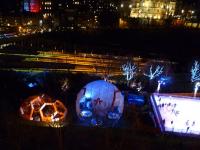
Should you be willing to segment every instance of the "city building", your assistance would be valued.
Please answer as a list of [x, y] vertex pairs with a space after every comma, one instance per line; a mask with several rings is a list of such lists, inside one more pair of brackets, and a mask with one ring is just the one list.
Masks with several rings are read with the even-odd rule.
[[130, 13], [132, 6], [132, 4], [133, 2], [129, 0], [123, 0], [119, 6], [120, 17], [125, 18], [126, 18], [130, 17]]
[[97, 28], [101, 26], [111, 27], [115, 26], [116, 22], [118, 22], [118, 19], [115, 19], [118, 12], [117, 2], [110, 1], [104, 0], [70, 0], [66, 1], [62, 0], [57, 0], [56, 3], [56, 11], [53, 12], [56, 13], [56, 18], [57, 16], [60, 25], [64, 27], [76, 28], [80, 28], [84, 29], [89, 28]]
[[174, 16], [175, 12], [176, 5], [176, 1], [170, 0], [135, 0], [133, 4], [131, 5], [130, 6], [131, 11], [130, 13], [130, 17], [135, 18], [141, 18], [158, 19], [165, 19], [171, 17], [169, 16]]
[[52, 16], [52, 0], [42, 0], [42, 12], [43, 18], [53, 17]]

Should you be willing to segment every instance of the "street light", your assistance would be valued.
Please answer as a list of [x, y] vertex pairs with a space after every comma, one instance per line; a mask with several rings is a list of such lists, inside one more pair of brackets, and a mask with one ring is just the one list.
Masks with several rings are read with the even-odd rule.
[[181, 18], [184, 19], [185, 19], [184, 16], [184, 12], [185, 12], [183, 8], [181, 11], [182, 15]]
[[20, 25], [18, 28], [19, 33], [20, 32], [22, 32], [22, 27]]

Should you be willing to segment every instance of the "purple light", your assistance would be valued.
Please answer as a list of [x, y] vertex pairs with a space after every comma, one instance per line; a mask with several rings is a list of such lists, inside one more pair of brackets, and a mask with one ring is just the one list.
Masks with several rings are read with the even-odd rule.
[[200, 135], [200, 118], [198, 117], [200, 114], [200, 99], [198, 98], [189, 97], [183, 96], [175, 96], [167, 94], [158, 94], [154, 93], [151, 97], [151, 102], [153, 106], [161, 131], [165, 132], [174, 132], [178, 133], [191, 134]]

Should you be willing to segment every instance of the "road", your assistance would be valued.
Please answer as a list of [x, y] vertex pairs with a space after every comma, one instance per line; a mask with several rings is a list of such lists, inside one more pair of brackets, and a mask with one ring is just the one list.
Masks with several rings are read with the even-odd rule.
[[[27, 63], [36, 64], [40, 63], [51, 64], [59, 64], [60, 68], [59, 67], [55, 68], [56, 67], [52, 68], [50, 64], [47, 69], [51, 70], [68, 71], [75, 73], [79, 72], [82, 73], [92, 74], [103, 75], [109, 75], [113, 76], [118, 75], [122, 75], [122, 71], [121, 66], [127, 62], [127, 61], [131, 61], [135, 63], [139, 69], [140, 69], [147, 65], [148, 62], [153, 60], [145, 59], [140, 57], [136, 57], [128, 56], [130, 57], [120, 56], [116, 56], [106, 55], [87, 53], [68, 53], [60, 51], [38, 51], [38, 53], [33, 55], [34, 54], [30, 54], [4, 53], [0, 53], [0, 56], [8, 57], [21, 57], [23, 61], [22, 63]], [[62, 67], [69, 64], [75, 66], [72, 68]], [[29, 68], [29, 69], [36, 69], [41, 70], [44, 68], [38, 67], [37, 66], [33, 68]], [[13, 68], [17, 70], [16, 63], [17, 62], [13, 63]], [[28, 68], [24, 68], [24, 69], [28, 69]]]

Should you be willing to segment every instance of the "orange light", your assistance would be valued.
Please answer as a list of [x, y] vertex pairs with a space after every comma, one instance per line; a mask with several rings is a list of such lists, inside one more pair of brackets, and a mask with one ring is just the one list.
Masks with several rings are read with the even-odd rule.
[[24, 119], [29, 120], [46, 122], [48, 123], [53, 122], [64, 121], [65, 118], [67, 113], [67, 109], [63, 104], [63, 103], [58, 100], [57, 99], [54, 103], [52, 100], [52, 99], [47, 96], [41, 95], [43, 96], [34, 96], [30, 97], [26, 100], [22, 104], [20, 108], [20, 114]]

